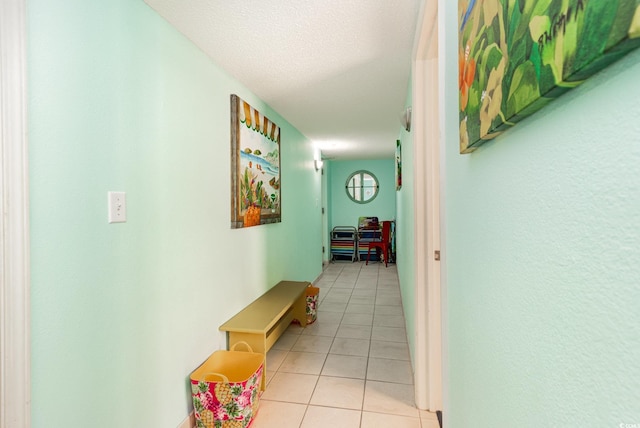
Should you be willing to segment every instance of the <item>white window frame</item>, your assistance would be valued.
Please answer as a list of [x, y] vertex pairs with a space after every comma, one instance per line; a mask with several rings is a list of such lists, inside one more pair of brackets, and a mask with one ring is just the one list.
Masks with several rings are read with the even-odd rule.
[[[379, 192], [379, 182], [376, 176], [371, 172], [367, 170], [359, 170], [350, 174], [346, 182], [345, 189], [350, 200], [356, 203], [363, 204], [369, 203], [375, 199]], [[367, 175], [371, 177], [375, 183], [375, 186], [366, 186], [364, 176]], [[374, 191], [373, 195], [368, 199], [364, 200], [365, 193], [365, 189], [373, 189]], [[352, 185], [352, 179], [357, 176], [360, 176], [359, 184], [355, 185]]]

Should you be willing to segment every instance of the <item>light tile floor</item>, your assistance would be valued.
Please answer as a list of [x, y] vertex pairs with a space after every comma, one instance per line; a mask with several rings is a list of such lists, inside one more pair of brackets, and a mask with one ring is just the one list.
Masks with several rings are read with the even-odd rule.
[[253, 428], [439, 428], [436, 414], [418, 410], [414, 404], [414, 388], [396, 265], [385, 267], [383, 263], [338, 262], [329, 264], [316, 284], [320, 288], [318, 320], [307, 328], [291, 325], [267, 354], [267, 384]]

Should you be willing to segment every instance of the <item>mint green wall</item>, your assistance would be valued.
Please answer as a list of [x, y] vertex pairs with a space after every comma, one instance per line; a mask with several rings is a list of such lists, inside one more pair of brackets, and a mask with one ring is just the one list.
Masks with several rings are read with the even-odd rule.
[[448, 391], [445, 419], [447, 428], [492, 427], [613, 427], [640, 423], [640, 312], [637, 307], [640, 301], [640, 102], [640, 50], [631, 54], [471, 155], [458, 155], [457, 58], [457, 4], [441, 1], [440, 39], [444, 42], [441, 54], [443, 59], [446, 168], [446, 271], [447, 279], [446, 334], [448, 341]]
[[[397, 217], [396, 222], [396, 238], [397, 268], [402, 297], [404, 314], [410, 353], [412, 361], [414, 361], [415, 341], [415, 274], [414, 247], [415, 243], [414, 212], [414, 186], [413, 141], [412, 134], [401, 129], [398, 136], [401, 142], [402, 164], [402, 187], [396, 194]], [[412, 86], [410, 83], [407, 94], [406, 107], [412, 105]]]
[[[377, 216], [380, 221], [395, 219], [396, 212], [394, 159], [377, 159], [375, 160], [361, 160], [329, 161], [330, 167], [329, 184], [330, 188], [329, 207], [331, 212], [330, 219], [330, 228], [337, 226], [357, 226], [359, 216]], [[380, 186], [378, 196], [372, 201], [365, 204], [358, 204], [349, 199], [345, 190], [346, 181], [351, 174], [359, 170], [367, 170], [371, 172], [377, 177]]]
[[[32, 422], [33, 428], [84, 427], [176, 427], [188, 414], [191, 400], [187, 385], [188, 375], [212, 352], [226, 345], [218, 326], [280, 279], [313, 280], [321, 273], [321, 217], [315, 203], [320, 196], [321, 176], [313, 170], [311, 142], [221, 69], [141, 1], [121, 0], [28, 1], [28, 76], [31, 216]], [[230, 230], [229, 95], [236, 92], [282, 127], [282, 223], [238, 230]], [[127, 191], [128, 223], [107, 225], [107, 191]]]

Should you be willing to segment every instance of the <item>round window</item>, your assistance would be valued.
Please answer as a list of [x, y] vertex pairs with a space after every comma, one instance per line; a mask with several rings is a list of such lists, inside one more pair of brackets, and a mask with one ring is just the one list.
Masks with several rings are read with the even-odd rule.
[[379, 187], [378, 181], [374, 174], [365, 170], [361, 170], [355, 172], [349, 176], [345, 185], [347, 194], [351, 200], [357, 203], [367, 203], [373, 200], [377, 196]]

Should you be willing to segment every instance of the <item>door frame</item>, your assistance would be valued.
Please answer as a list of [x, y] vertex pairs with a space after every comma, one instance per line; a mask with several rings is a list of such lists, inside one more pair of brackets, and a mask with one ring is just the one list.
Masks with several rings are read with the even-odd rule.
[[438, 2], [424, 2], [421, 18], [418, 22], [413, 59], [412, 125], [415, 181], [414, 188], [415, 206], [414, 210], [415, 232], [415, 368], [414, 379], [416, 404], [418, 408], [435, 412], [443, 409], [442, 350], [442, 321], [440, 272], [441, 262], [436, 259], [436, 251], [440, 252], [440, 205], [441, 201], [440, 186], [440, 137], [439, 126], [440, 104], [438, 84], [439, 58], [438, 51]]
[[2, 170], [0, 177], [0, 198], [2, 202], [2, 215], [0, 223], [0, 241], [2, 248], [0, 259], [0, 378], [0, 426], [8, 428], [28, 428], [30, 423], [30, 287], [29, 242], [28, 163], [26, 97], [26, 0], [0, 1], [0, 111], [0, 159]]

